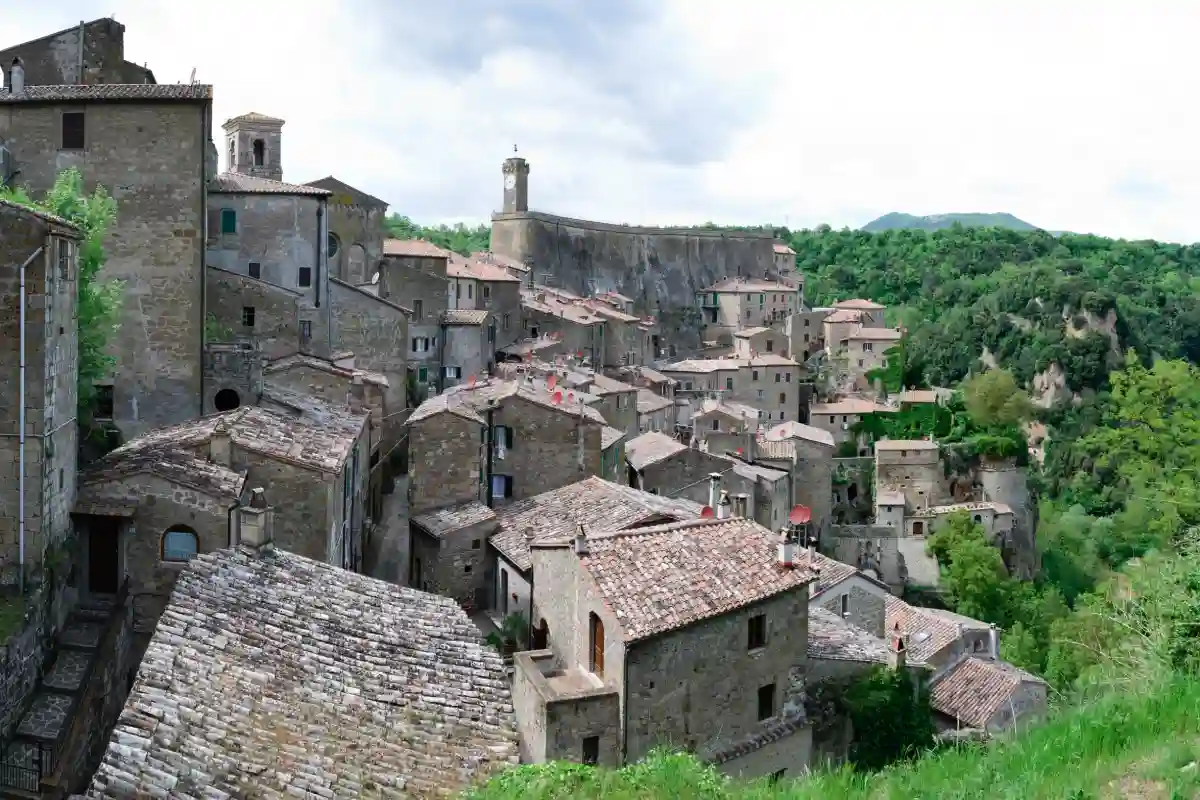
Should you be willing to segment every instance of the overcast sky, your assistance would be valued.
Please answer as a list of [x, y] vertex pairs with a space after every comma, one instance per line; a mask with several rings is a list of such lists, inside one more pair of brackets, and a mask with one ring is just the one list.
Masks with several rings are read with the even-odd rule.
[[1007, 211], [1044, 228], [1183, 241], [1200, 241], [1200, 46], [1200, 4], [1186, 0], [953, 0], [645, 0], [213, 0], [197, 5], [145, 0], [6, 0], [0, 34], [3, 47], [109, 14], [126, 26], [126, 58], [148, 63], [160, 83], [197, 79], [214, 85], [216, 122], [251, 110], [284, 118], [284, 179], [303, 182], [332, 174], [390, 202], [392, 210], [426, 223], [485, 220], [501, 201], [501, 163], [516, 143], [531, 165], [530, 202], [533, 208], [612, 222], [858, 226], [885, 212]]

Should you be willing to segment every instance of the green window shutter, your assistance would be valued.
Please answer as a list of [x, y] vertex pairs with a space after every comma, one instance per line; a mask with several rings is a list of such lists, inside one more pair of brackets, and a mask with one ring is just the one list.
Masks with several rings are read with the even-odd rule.
[[237, 231], [237, 226], [236, 211], [232, 209], [221, 209], [221, 234], [235, 234]]

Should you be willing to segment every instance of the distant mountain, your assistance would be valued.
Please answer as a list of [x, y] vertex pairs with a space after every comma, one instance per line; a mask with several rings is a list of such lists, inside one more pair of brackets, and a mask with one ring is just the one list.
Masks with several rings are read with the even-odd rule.
[[1037, 230], [1036, 226], [1019, 219], [1009, 213], [954, 213], [924, 216], [918, 216], [897, 212], [892, 212], [876, 219], [863, 226], [861, 230], [868, 232], [877, 232], [896, 229], [910, 229], [933, 231], [949, 228], [956, 222], [965, 227], [998, 227], [1019, 230]]

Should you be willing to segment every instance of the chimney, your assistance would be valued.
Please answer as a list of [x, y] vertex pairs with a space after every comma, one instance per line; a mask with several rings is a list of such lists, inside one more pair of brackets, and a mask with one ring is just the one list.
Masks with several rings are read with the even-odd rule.
[[238, 508], [238, 544], [257, 550], [273, 547], [273, 510], [268, 506], [263, 488], [252, 489], [250, 503]]
[[740, 493], [734, 496], [734, 515], [744, 518], [748, 518], [749, 504], [749, 495], [745, 493]]
[[906, 662], [906, 646], [904, 638], [900, 631], [899, 625], [897, 622], [890, 638], [888, 651], [887, 662], [890, 669], [897, 671], [904, 669]]
[[367, 406], [367, 399], [366, 386], [361, 375], [356, 375], [352, 378], [347, 395], [347, 404], [351, 411], [357, 413], [361, 413]]
[[999, 660], [1000, 656], [999, 649], [999, 632], [996, 624], [990, 624], [989, 629], [989, 649], [990, 655], [993, 660]]
[[25, 80], [23, 65], [20, 58], [13, 58], [9, 74], [9, 86], [11, 94], [17, 94], [23, 92], [25, 87], [24, 78]]
[[221, 419], [214, 429], [209, 442], [209, 461], [227, 467], [231, 467], [232, 455], [232, 443], [227, 419]]
[[709, 501], [708, 505], [716, 513], [719, 509], [721, 485], [721, 477], [720, 473], [714, 472], [709, 474], [710, 484]]
[[796, 565], [796, 544], [786, 529], [780, 531], [778, 537], [777, 562], [779, 567], [787, 569], [794, 569]]
[[588, 555], [590, 551], [586, 531], [583, 525], [580, 525], [574, 540], [574, 551], [577, 556], [583, 556]]

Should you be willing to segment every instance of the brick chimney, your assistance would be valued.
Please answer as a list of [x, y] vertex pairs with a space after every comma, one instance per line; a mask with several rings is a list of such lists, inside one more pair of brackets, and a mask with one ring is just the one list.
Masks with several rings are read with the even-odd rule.
[[263, 488], [252, 489], [250, 503], [237, 508], [238, 522], [238, 544], [257, 550], [273, 548], [273, 510], [268, 506]]
[[906, 644], [898, 623], [896, 623], [889, 641], [887, 661], [889, 668], [897, 671], [903, 669], [906, 664]]
[[798, 545], [790, 535], [786, 529], [779, 532], [778, 536], [777, 563], [781, 568], [790, 569], [794, 569], [796, 565]]
[[574, 551], [577, 556], [584, 556], [589, 554], [590, 550], [586, 531], [583, 525], [580, 525], [577, 533], [574, 539]]
[[231, 467], [232, 457], [232, 442], [227, 418], [221, 418], [214, 429], [209, 442], [209, 461], [227, 467]]

